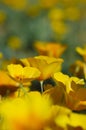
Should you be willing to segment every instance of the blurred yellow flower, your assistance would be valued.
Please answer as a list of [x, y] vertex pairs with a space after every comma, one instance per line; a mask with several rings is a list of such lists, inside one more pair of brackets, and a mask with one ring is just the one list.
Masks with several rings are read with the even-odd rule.
[[6, 17], [7, 17], [5, 12], [1, 10], [0, 11], [0, 24], [4, 23], [6, 19]]
[[3, 57], [3, 53], [1, 51], [0, 53], [0, 59], [4, 58]]
[[68, 32], [68, 28], [66, 24], [62, 21], [53, 21], [52, 23], [51, 21], [51, 26], [54, 32], [60, 35], [63, 35], [67, 33]]
[[20, 38], [15, 36], [13, 36], [9, 38], [8, 41], [8, 46], [13, 49], [16, 50], [16, 49], [20, 49], [22, 44], [22, 42]]
[[[9, 130], [26, 130], [24, 129], [33, 130], [39, 130], [43, 129], [46, 125], [46, 123], [50, 118], [52, 114], [51, 111], [51, 106], [52, 104], [50, 98], [47, 96], [43, 96], [38, 92], [30, 92], [29, 94], [28, 92], [28, 97], [18, 98], [4, 100], [0, 105], [0, 113], [1, 117], [4, 117], [4, 120], [2, 120], [3, 124], [3, 125], [4, 126], [0, 127], [3, 130], [9, 128]], [[4, 127], [4, 129], [3, 128]]]
[[56, 121], [56, 124], [64, 128], [63, 130], [66, 130], [67, 129], [67, 125], [70, 124], [70, 118], [72, 111], [65, 107], [59, 107], [59, 111], [57, 117], [55, 121]]
[[0, 70], [0, 95], [5, 96], [9, 90], [9, 94], [15, 91], [19, 88], [19, 83], [11, 79], [8, 75], [6, 71]]
[[[28, 106], [27, 102], [24, 101], [24, 99], [18, 98], [13, 98], [15, 99], [11, 99], [3, 100], [2, 104], [0, 104], [0, 115], [2, 115], [2, 119], [4, 116], [4, 120], [3, 120], [1, 125], [0, 127], [2, 130], [6, 129], [13, 130], [22, 130], [23, 128], [24, 127], [25, 127], [27, 123], [27, 121], [28, 117], [27, 119], [28, 111]], [[21, 128], [20, 126], [21, 124]]]
[[46, 55], [47, 56], [59, 58], [66, 49], [68, 47], [64, 44], [58, 43], [54, 43], [50, 42], [52, 43], [44, 42], [35, 42], [34, 45], [35, 49], [37, 50], [40, 55]]
[[[86, 122], [85, 124], [86, 115], [82, 114], [72, 113], [70, 117], [70, 125], [74, 127], [78, 127], [76, 126], [81, 127], [82, 130], [85, 130], [86, 128]], [[78, 130], [78, 129], [77, 128], [77, 130]]]
[[41, 7], [47, 9], [45, 8], [50, 8], [54, 6], [55, 6], [58, 1], [59, 0], [46, 0], [48, 1], [44, 0], [39, 0], [40, 4]]
[[65, 10], [65, 15], [66, 19], [73, 21], [79, 20], [80, 18], [80, 10], [76, 7], [70, 7]]
[[75, 76], [80, 78], [83, 77], [84, 79], [84, 70], [83, 72], [84, 68], [84, 62], [80, 61], [81, 60], [76, 60], [70, 67], [70, 72]]
[[85, 78], [86, 80], [86, 63], [82, 61], [78, 60], [76, 60], [75, 63], [70, 66], [70, 72], [74, 75], [80, 78]]
[[38, 4], [36, 5], [31, 5], [29, 4], [25, 11], [28, 16], [30, 16], [34, 17], [38, 15], [40, 13], [41, 9], [39, 5]]
[[76, 47], [76, 49], [77, 53], [78, 53], [83, 57], [85, 62], [86, 62], [86, 46], [85, 44], [83, 48], [79, 47]]
[[53, 20], [54, 21], [63, 20], [64, 18], [64, 11], [62, 9], [58, 8], [53, 8], [55, 9], [51, 9], [49, 12], [48, 16], [52, 23]]
[[40, 72], [37, 68], [33, 67], [28, 67], [30, 66], [26, 67], [23, 67], [19, 64], [15, 65], [17, 64], [11, 64], [7, 66], [8, 71], [10, 76], [16, 80], [22, 83], [25, 82], [30, 81], [39, 77], [40, 76]]
[[82, 114], [73, 113], [73, 112], [68, 109], [64, 107], [63, 107], [59, 109], [59, 111], [58, 115], [56, 119], [56, 123], [60, 126], [64, 128], [63, 130], [71, 130], [69, 129], [74, 130], [85, 130], [86, 128], [85, 122], [86, 116], [86, 115]]
[[86, 4], [86, 0], [79, 0], [80, 4]]
[[[4, 129], [13, 130], [26, 130], [24, 129], [31, 130], [66, 130], [70, 130], [71, 126], [72, 128], [72, 130], [76, 130], [79, 128], [83, 129], [84, 130], [86, 129], [85, 120], [86, 122], [86, 116], [83, 114], [78, 114], [73, 112], [69, 109], [68, 108], [57, 105], [53, 105], [51, 100], [48, 95], [42, 95], [38, 92], [29, 92], [27, 96], [19, 98], [13, 98], [3, 99], [1, 103], [0, 101], [0, 120], [1, 118], [0, 126], [1, 130], [6, 130]], [[74, 120], [77, 119], [76, 121]]]
[[16, 10], [24, 10], [26, 8], [27, 4], [27, 0], [2, 0], [3, 3], [12, 8]]
[[57, 72], [61, 70], [61, 66], [63, 61], [63, 59], [59, 58], [55, 59], [57, 58], [45, 56], [39, 55], [41, 56], [36, 56], [31, 58], [27, 58], [27, 59], [30, 64], [30, 66], [35, 67], [38, 69], [40, 69], [38, 70], [42, 73], [41, 74], [39, 78], [39, 80], [44, 80], [50, 77], [51, 77], [54, 72]]

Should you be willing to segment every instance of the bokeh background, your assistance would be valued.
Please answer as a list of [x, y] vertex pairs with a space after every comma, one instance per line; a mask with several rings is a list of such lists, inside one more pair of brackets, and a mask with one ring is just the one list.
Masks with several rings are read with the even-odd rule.
[[56, 43], [67, 44], [67, 49], [62, 56], [63, 59], [64, 57], [64, 62], [63, 69], [65, 73], [68, 69], [68, 68], [76, 59], [80, 58], [76, 52], [75, 50], [76, 46], [83, 46], [86, 42], [86, 0], [0, 0], [0, 50], [3, 54], [5, 59], [10, 59], [14, 57], [19, 58], [33, 56], [37, 54], [36, 50], [34, 48], [34, 44], [36, 41], [45, 42], [51, 42]]

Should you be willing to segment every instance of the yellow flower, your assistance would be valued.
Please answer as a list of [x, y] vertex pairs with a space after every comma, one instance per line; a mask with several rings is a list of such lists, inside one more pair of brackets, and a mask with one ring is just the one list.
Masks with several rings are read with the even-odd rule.
[[[29, 92], [27, 97], [18, 98], [20, 97], [12, 99], [10, 98], [1, 100], [3, 101], [1, 102], [0, 103], [0, 126], [1, 130], [6, 130], [4, 129], [13, 130], [26, 130], [24, 129], [31, 130], [66, 130], [70, 130], [71, 126], [73, 130], [80, 128], [84, 130], [86, 129], [86, 125], [85, 124], [86, 120], [86, 116], [83, 114], [78, 114], [73, 112], [69, 109], [68, 108], [56, 105], [53, 105], [51, 100], [48, 95], [42, 95], [38, 92]], [[76, 122], [75, 120], [76, 118]]]
[[[58, 109], [58, 112], [55, 122], [56, 120], [56, 124], [61, 127], [64, 128], [64, 130], [66, 130], [67, 128], [67, 125], [70, 124], [70, 116], [72, 112], [70, 112], [72, 111], [65, 107], [58, 107], [59, 111]], [[66, 128], [66, 129], [65, 129], [65, 128]]]
[[4, 11], [0, 10], [0, 23], [1, 25], [4, 21], [5, 23], [6, 17], [6, 13]]
[[8, 46], [15, 50], [20, 48], [22, 43], [21, 39], [19, 37], [13, 36], [9, 38], [8, 41]]
[[52, 23], [51, 21], [51, 26], [55, 33], [60, 34], [58, 35], [63, 35], [67, 33], [68, 32], [68, 28], [66, 24], [62, 21], [53, 21]]
[[71, 85], [72, 81], [76, 84], [79, 85], [77, 84], [82, 85], [86, 84], [84, 83], [84, 79], [80, 79], [76, 77], [70, 77], [67, 75], [60, 72], [56, 72], [58, 73], [54, 73], [54, 79], [58, 82], [62, 83], [66, 88], [66, 92], [69, 93], [70, 91], [74, 91], [73, 90]]
[[27, 1], [25, 0], [3, 0], [2, 2], [8, 6], [9, 6], [14, 9], [17, 10], [24, 10], [25, 9], [27, 5]]
[[26, 11], [25, 11], [28, 16], [36, 17], [40, 12], [41, 9], [39, 5], [38, 4], [34, 5], [32, 5], [29, 3], [28, 7], [26, 9]]
[[[49, 89], [44, 91], [43, 94], [44, 95], [49, 95], [49, 98], [50, 96], [52, 100], [54, 105], [56, 105], [65, 106], [66, 104], [66, 94], [64, 88], [61, 86], [55, 86], [51, 88], [49, 88]], [[46, 86], [45, 85], [45, 87], [46, 87]], [[50, 86], [49, 85], [49, 87], [50, 87]]]
[[66, 9], [65, 12], [66, 18], [72, 21], [74, 21], [79, 20], [80, 16], [80, 10], [76, 7], [70, 7]]
[[82, 48], [80, 47], [76, 47], [76, 50], [80, 55], [84, 56], [82, 55], [86, 55], [86, 47]]
[[[76, 111], [86, 109], [86, 88], [84, 88], [85, 83], [83, 79], [80, 79], [76, 77], [70, 77], [67, 75], [65, 75], [60, 72], [54, 74], [54, 78], [57, 82], [57, 87], [59, 87], [58, 91], [56, 92], [59, 92], [59, 89], [63, 88], [62, 89], [62, 90], [63, 91], [58, 94], [61, 95], [61, 94], [62, 93], [63, 96], [60, 96], [60, 99], [58, 100], [59, 99], [56, 100], [59, 101], [61, 102], [58, 102], [55, 103], [57, 104], [61, 104], [71, 109], [72, 110], [78, 110]], [[56, 101], [55, 99], [55, 95], [54, 98], [52, 94], [51, 92], [50, 94], [53, 98], [53, 100], [54, 100]], [[63, 97], [65, 98], [62, 100], [61, 100], [62, 98]], [[62, 103], [61, 101], [63, 101]], [[63, 103], [65, 104], [62, 104]]]
[[57, 59], [53, 57], [43, 56], [36, 56], [32, 58], [27, 58], [27, 59], [30, 64], [30, 66], [35, 67], [38, 69], [40, 69], [38, 70], [42, 73], [41, 74], [39, 78], [40, 80], [44, 80], [50, 77], [51, 77], [54, 72], [57, 72], [61, 70], [61, 65], [63, 61], [63, 59], [59, 58], [57, 58]]
[[71, 112], [69, 109], [62, 107], [64, 108], [60, 108], [59, 111], [58, 115], [56, 119], [56, 124], [64, 128], [64, 130], [70, 130], [72, 127], [72, 130], [80, 130], [78, 129], [82, 130], [80, 129], [85, 130], [86, 128], [85, 122], [86, 118], [86, 115], [82, 114], [79, 114]]
[[50, 10], [48, 15], [51, 21], [56, 21], [65, 19], [64, 18], [64, 11], [62, 9], [58, 8], [55, 8]]
[[8, 93], [6, 92], [10, 92], [7, 94], [9, 94], [15, 91], [19, 88], [19, 84], [20, 83], [16, 82], [9, 77], [6, 71], [4, 71], [0, 70], [0, 95], [4, 96]]
[[3, 55], [1, 51], [0, 53], [0, 59], [4, 58], [3, 57]]
[[84, 61], [86, 61], [86, 46], [82, 47], [84, 48], [78, 47], [76, 47], [76, 51], [84, 58]]
[[40, 72], [37, 68], [31, 67], [27, 66], [29, 67], [23, 67], [19, 64], [15, 65], [16, 64], [11, 64], [7, 66], [8, 71], [10, 76], [16, 80], [23, 83], [24, 82], [30, 81], [35, 79], [39, 77], [40, 76]]
[[[70, 105], [69, 108], [70, 108], [77, 111], [84, 110], [86, 109], [86, 88], [82, 87], [77, 87], [74, 83], [72, 89], [73, 87], [73, 91], [69, 94], [69, 98], [71, 98], [73, 102], [72, 103], [72, 108]], [[70, 102], [71, 104], [71, 99]]]
[[80, 0], [81, 5], [82, 3], [85, 4], [86, 4], [86, 1], [84, 0]]
[[85, 124], [86, 115], [82, 114], [80, 114], [72, 113], [70, 117], [70, 125], [74, 127], [81, 127], [81, 129], [85, 130], [86, 128], [86, 122]]
[[[19, 130], [23, 129], [24, 126], [26, 126], [27, 122], [28, 117], [27, 119], [28, 111], [28, 106], [27, 102], [24, 101], [24, 99], [16, 98], [12, 99], [3, 100], [2, 104], [0, 104], [0, 114], [2, 118], [2, 120], [0, 128], [3, 130], [7, 129], [12, 130]], [[4, 117], [4, 121], [3, 119]], [[21, 124], [21, 128], [20, 126]]]
[[44, 0], [40, 0], [39, 3], [40, 1], [40, 5], [41, 7], [47, 9], [45, 8], [50, 8], [54, 6], [55, 6], [58, 1], [59, 0], [46, 0], [48, 1]]
[[36, 42], [35, 41], [34, 46], [40, 55], [46, 55], [47, 56], [59, 58], [66, 49], [68, 47], [66, 45], [59, 43], [55, 43], [41, 42]]
[[23, 63], [24, 66], [30, 66], [30, 64], [27, 59], [28, 58], [22, 58], [20, 59], [21, 63]]
[[70, 66], [70, 72], [71, 72], [76, 76], [80, 78], [85, 78], [86, 80], [86, 63], [79, 60], [78, 59], [75, 63]]
[[0, 105], [0, 114], [3, 119], [4, 117], [4, 120], [2, 120], [3, 126], [1, 127], [0, 125], [0, 128], [2, 128], [2, 130], [9, 128], [9, 130], [26, 130], [24, 129], [33, 130], [39, 130], [44, 129], [45, 125], [46, 127], [46, 122], [49, 121], [50, 118], [52, 114], [51, 111], [51, 106], [52, 104], [50, 98], [47, 96], [43, 96], [38, 92], [30, 92], [27, 97], [18, 98], [3, 100], [1, 104]]
[[85, 74], [84, 70], [85, 64], [85, 63], [79, 60], [76, 60], [75, 63], [73, 63], [70, 67], [70, 72], [75, 76], [80, 78], [84, 78]]

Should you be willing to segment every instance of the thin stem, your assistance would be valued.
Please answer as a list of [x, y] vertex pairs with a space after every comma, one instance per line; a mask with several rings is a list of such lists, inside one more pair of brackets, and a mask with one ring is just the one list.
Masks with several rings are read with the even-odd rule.
[[40, 81], [41, 89], [41, 93], [43, 93], [43, 81], [44, 80]]

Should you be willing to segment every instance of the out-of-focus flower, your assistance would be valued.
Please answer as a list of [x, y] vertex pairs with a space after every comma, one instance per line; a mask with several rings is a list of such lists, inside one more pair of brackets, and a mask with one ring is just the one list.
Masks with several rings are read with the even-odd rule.
[[41, 9], [38, 4], [36, 5], [30, 5], [29, 3], [29, 5], [26, 9], [25, 11], [28, 16], [36, 17], [39, 13], [40, 13]]
[[83, 57], [85, 62], [86, 62], [86, 46], [85, 44], [83, 48], [79, 47], [76, 47], [76, 49], [77, 53], [78, 53]]
[[0, 59], [4, 58], [3, 57], [3, 53], [1, 51], [0, 53]]
[[[0, 114], [2, 118], [2, 124], [4, 125], [0, 126], [0, 127], [3, 130], [8, 128], [10, 130], [23, 130], [27, 129], [34, 130], [39, 130], [43, 129], [46, 126], [48, 119], [49, 121], [52, 114], [51, 111], [51, 101], [48, 96], [41, 96], [41, 94], [37, 92], [30, 92], [29, 94], [28, 92], [28, 97], [18, 98], [4, 100], [0, 105]], [[4, 117], [4, 121], [3, 119]]]
[[70, 7], [65, 10], [65, 15], [66, 19], [73, 21], [76, 21], [80, 19], [80, 10], [76, 7]]
[[[23, 100], [25, 99], [15, 98], [13, 99], [8, 99], [3, 101], [1, 105], [0, 103], [0, 115], [2, 115], [1, 118], [2, 118], [2, 122], [0, 127], [2, 130], [6, 129], [13, 130], [23, 130], [25, 128], [27, 121], [28, 107], [27, 108], [28, 104]], [[3, 119], [4, 117], [4, 121]]]
[[52, 8], [50, 12], [49, 10], [49, 15], [48, 13], [49, 19], [52, 21], [50, 22], [54, 21], [63, 20], [64, 18], [64, 11], [62, 9], [58, 8], [54, 8], [53, 10]]
[[[75, 130], [78, 130], [81, 129], [81, 130], [85, 130], [86, 129], [86, 125], [85, 125], [85, 118], [86, 118], [86, 115], [82, 114], [73, 113], [71, 114], [70, 119], [71, 121], [70, 121], [70, 125], [76, 128]], [[75, 119], [77, 119], [75, 120]], [[77, 128], [76, 127], [77, 127]]]
[[20, 38], [15, 36], [13, 36], [9, 38], [8, 41], [8, 46], [13, 49], [16, 50], [16, 49], [20, 49], [22, 44], [22, 42]]
[[6, 13], [4, 11], [0, 10], [0, 24], [4, 23], [6, 19]]
[[86, 67], [85, 63], [79, 60], [76, 60], [75, 63], [73, 63], [70, 67], [70, 71], [73, 75], [78, 77], [81, 78], [86, 78], [86, 73], [85, 69], [86, 71]]
[[[64, 107], [61, 107], [59, 110], [58, 116], [57, 117], [55, 121], [56, 121], [56, 124], [62, 127], [63, 127], [64, 130], [68, 129], [67, 128], [67, 125], [70, 124], [70, 117], [72, 113], [70, 112], [72, 111]], [[61, 119], [62, 119], [62, 120], [61, 121]]]
[[15, 0], [2, 0], [3, 3], [8, 6], [16, 10], [24, 10], [27, 6], [27, 0], [17, 0], [19, 1]]
[[17, 64], [11, 64], [7, 66], [8, 71], [10, 76], [14, 79], [20, 82], [21, 83], [27, 82], [37, 78], [40, 76], [40, 72], [37, 68], [33, 67], [28, 67], [30, 66], [26, 67], [23, 67], [19, 64], [15, 65]]
[[[78, 114], [73, 112], [69, 109], [68, 108], [57, 105], [53, 105], [51, 100], [48, 95], [42, 95], [38, 92], [30, 92], [27, 94], [29, 95], [24, 97], [11, 99], [12, 98], [4, 99], [0, 104], [0, 127], [2, 130], [6, 129], [11, 130], [26, 130], [24, 129], [33, 130], [66, 130], [70, 130], [71, 127], [73, 129], [71, 130], [75, 130], [79, 128], [79, 127], [84, 130], [86, 129], [85, 120], [86, 122], [86, 116], [82, 114]], [[74, 121], [76, 117], [76, 119], [78, 120]]]
[[80, 2], [86, 4], [86, 1], [84, 0], [80, 0]]
[[35, 49], [37, 50], [40, 55], [46, 55], [47, 56], [59, 58], [66, 49], [68, 47], [66, 45], [59, 43], [54, 43], [40, 42], [35, 42], [34, 45]]
[[50, 8], [54, 6], [55, 6], [58, 1], [59, 0], [46, 0], [48, 1], [44, 0], [40, 0], [39, 3], [40, 1], [40, 5], [41, 7], [47, 9], [45, 8]]
[[52, 29], [55, 33], [59, 35], [59, 38], [63, 36], [62, 35], [66, 34], [68, 31], [69, 30], [67, 25], [66, 24], [64, 20], [65, 18], [64, 10], [60, 8], [55, 8], [51, 9], [51, 10], [48, 15], [48, 16], [50, 20], [50, 24]]
[[68, 28], [66, 24], [62, 21], [53, 21], [52, 23], [51, 21], [51, 26], [54, 32], [58, 34], [59, 35], [63, 35], [67, 33], [68, 32]]
[[7, 70], [7, 65], [10, 64], [10, 60], [6, 59], [5, 58], [4, 56], [1, 62], [1, 66], [0, 66], [2, 70]]
[[6, 94], [9, 94], [15, 91], [19, 88], [19, 83], [11, 79], [8, 75], [6, 71], [2, 71], [1, 69], [0, 74], [0, 93], [2, 96], [6, 96]]
[[59, 58], [55, 59], [57, 58], [45, 56], [39, 55], [41, 56], [36, 56], [31, 58], [27, 58], [27, 60], [30, 64], [30, 66], [34, 67], [38, 69], [40, 69], [38, 70], [42, 73], [41, 74], [39, 78], [39, 80], [44, 80], [52, 76], [53, 73], [56, 72], [61, 71], [61, 67], [63, 60], [64, 59]]
[[86, 129], [85, 120], [86, 116], [83, 114], [79, 114], [71, 112], [69, 109], [65, 108], [60, 108], [59, 111], [58, 115], [56, 119], [56, 123], [60, 125], [59, 126], [63, 127], [63, 130], [71, 130], [69, 129], [74, 130], [85, 130]]

